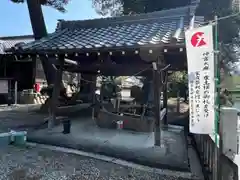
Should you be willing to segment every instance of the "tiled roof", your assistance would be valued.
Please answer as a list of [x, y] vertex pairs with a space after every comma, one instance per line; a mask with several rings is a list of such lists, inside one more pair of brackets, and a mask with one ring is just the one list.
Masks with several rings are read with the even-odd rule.
[[4, 54], [6, 49], [12, 48], [13, 47], [18, 44], [23, 43], [28, 43], [34, 41], [34, 37], [31, 35], [24, 35], [22, 36], [12, 36], [4, 37], [0, 37], [0, 54]]
[[[173, 9], [150, 13], [137, 15], [98, 19], [81, 21], [60, 21], [57, 28], [57, 31], [47, 37], [15, 48], [14, 51], [25, 53], [53, 53], [56, 51], [64, 53], [70, 52], [93, 51], [101, 51], [101, 49], [121, 48], [132, 47], [140, 47], [146, 45], [148, 46], [162, 44], [168, 44], [172, 42], [180, 44], [184, 42], [184, 29], [189, 27], [190, 21], [194, 15], [196, 6], [187, 6]], [[197, 20], [196, 16], [195, 20]]]

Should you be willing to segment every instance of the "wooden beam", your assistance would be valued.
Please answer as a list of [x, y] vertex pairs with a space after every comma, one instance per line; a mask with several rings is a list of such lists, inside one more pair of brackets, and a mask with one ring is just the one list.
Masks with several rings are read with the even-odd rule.
[[73, 60], [72, 60], [65, 58], [64, 60], [66, 63], [78, 66], [79, 64], [79, 63]]

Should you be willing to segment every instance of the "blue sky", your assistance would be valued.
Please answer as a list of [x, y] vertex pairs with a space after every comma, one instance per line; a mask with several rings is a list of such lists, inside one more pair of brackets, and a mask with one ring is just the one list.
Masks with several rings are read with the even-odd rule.
[[[0, 36], [8, 36], [23, 35], [32, 34], [32, 30], [28, 13], [27, 5], [25, 3], [21, 4], [15, 4], [7, 0], [0, 0]], [[55, 31], [56, 24], [58, 19], [73, 20], [91, 19], [100, 17], [95, 11], [92, 7], [92, 3], [91, 0], [71, 0], [67, 7], [66, 6], [67, 12], [65, 13], [61, 13], [52, 8], [48, 7], [43, 7], [44, 16], [47, 27], [49, 33]]]

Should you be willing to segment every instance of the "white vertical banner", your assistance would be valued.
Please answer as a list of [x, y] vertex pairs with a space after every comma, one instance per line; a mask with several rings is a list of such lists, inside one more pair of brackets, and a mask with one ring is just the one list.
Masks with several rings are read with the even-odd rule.
[[214, 134], [215, 124], [215, 81], [214, 58], [213, 33], [213, 25], [209, 25], [198, 28], [190, 29], [185, 32], [185, 36], [187, 56], [188, 66], [188, 75], [189, 97], [189, 114], [190, 132], [198, 134]]

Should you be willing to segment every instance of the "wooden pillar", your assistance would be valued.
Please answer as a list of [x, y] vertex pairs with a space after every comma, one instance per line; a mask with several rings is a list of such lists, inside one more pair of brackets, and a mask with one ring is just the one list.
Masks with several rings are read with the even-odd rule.
[[163, 91], [163, 107], [166, 108], [166, 116], [165, 114], [163, 122], [166, 127], [168, 124], [167, 120], [168, 106], [168, 102], [167, 104], [168, 100], [168, 88], [167, 84], [168, 80], [168, 73], [167, 69], [164, 73], [164, 77], [162, 78], [164, 78]]
[[36, 73], [37, 69], [37, 59], [36, 55], [32, 56], [31, 55], [32, 63], [32, 79], [33, 77], [32, 84], [33, 82], [32, 87], [36, 82], [36, 77], [37, 71]]
[[154, 98], [155, 122], [155, 131], [154, 133], [155, 141], [154, 145], [156, 146], [160, 146], [161, 144], [161, 124], [160, 113], [161, 109], [160, 104], [160, 93], [161, 95], [160, 89], [161, 83], [161, 79], [159, 71], [159, 60], [154, 63], [153, 64], [153, 78], [154, 94]]
[[176, 112], [179, 113], [180, 113], [180, 91], [178, 91], [177, 94], [177, 103]]
[[102, 103], [104, 99], [103, 97], [103, 93], [104, 89], [103, 91], [104, 86], [103, 85], [103, 81], [101, 81], [100, 88], [100, 102]]
[[115, 113], [119, 113], [120, 107], [121, 98], [117, 96], [117, 98], [116, 96], [113, 100], [114, 111]]
[[[92, 94], [92, 99], [91, 97], [92, 101], [92, 105], [93, 104], [97, 103], [94, 101], [96, 101], [95, 97], [96, 99], [95, 94], [96, 89], [97, 91], [97, 85], [96, 87], [97, 83], [96, 85], [97, 81], [97, 75], [92, 76], [93, 78], [92, 77], [93, 82], [94, 82], [96, 83], [92, 83], [92, 88], [91, 86]], [[92, 112], [92, 119], [95, 119], [95, 109], [93, 105]]]
[[96, 88], [97, 79], [97, 75], [96, 74], [92, 74], [91, 78], [91, 82], [90, 86], [91, 94], [90, 100], [93, 102], [95, 98], [95, 93], [97, 86]]
[[58, 59], [60, 67], [56, 70], [55, 80], [52, 94], [51, 103], [51, 117], [48, 122], [48, 128], [52, 128], [56, 122], [56, 111], [58, 106], [59, 100], [58, 100], [60, 92], [62, 80], [63, 69], [64, 63], [64, 56], [60, 56]]

